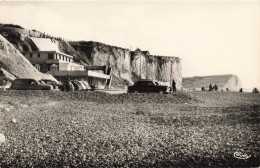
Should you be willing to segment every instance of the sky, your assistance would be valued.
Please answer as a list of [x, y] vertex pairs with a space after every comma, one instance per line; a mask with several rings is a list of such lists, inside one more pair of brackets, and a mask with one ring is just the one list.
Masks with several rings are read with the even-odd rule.
[[115, 1], [111, 2], [105, 1], [88, 2], [84, 1], [74, 2], [65, 1], [55, 2], [19, 2], [0, 2], [0, 22], [16, 24], [28, 29], [35, 29], [52, 35], [66, 38], [72, 40], [96, 41], [115, 46], [134, 49], [149, 50], [151, 55], [174, 56], [182, 58], [182, 73], [183, 77], [212, 75], [231, 74], [237, 75], [241, 80], [243, 87], [247, 88], [256, 87], [260, 88], [260, 1], [222, 1], [218, 2], [212, 1], [186, 1], [182, 2], [178, 1], [153, 1], [149, 2], [145, 1], [123, 2]]

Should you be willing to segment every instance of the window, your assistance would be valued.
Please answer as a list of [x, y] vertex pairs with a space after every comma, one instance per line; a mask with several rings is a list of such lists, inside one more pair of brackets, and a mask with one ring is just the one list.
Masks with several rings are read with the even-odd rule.
[[141, 81], [139, 85], [143, 85], [146, 86], [147, 84], [147, 82], [146, 81], [142, 81], [142, 83]]
[[145, 82], [141, 81], [139, 81], [135, 83], [135, 85], [140, 86], [141, 85], [145, 85]]
[[40, 58], [40, 54], [37, 54], [38, 58]]
[[147, 82], [147, 85], [151, 86], [154, 85], [153, 82]]
[[54, 58], [54, 54], [53, 53], [49, 53], [48, 55], [48, 59], [53, 59]]
[[32, 54], [30, 54], [30, 58], [32, 58]]
[[19, 85], [28, 84], [28, 81], [25, 79], [17, 79], [13, 82], [15, 85]]

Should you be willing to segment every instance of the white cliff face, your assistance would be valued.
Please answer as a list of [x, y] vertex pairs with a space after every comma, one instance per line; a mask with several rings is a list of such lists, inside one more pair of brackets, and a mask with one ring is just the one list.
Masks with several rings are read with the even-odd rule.
[[208, 88], [210, 84], [215, 85], [215, 84], [218, 86], [219, 90], [226, 90], [226, 88], [227, 88], [232, 91], [233, 90], [237, 90], [241, 88], [241, 82], [239, 78], [235, 75], [228, 74], [230, 75], [224, 75], [206, 76], [200, 76], [183, 78], [183, 87], [187, 89], [192, 89], [194, 88], [201, 89], [201, 87], [208, 89]]
[[171, 66], [172, 66], [171, 71], [171, 77], [172, 75], [171, 79], [174, 79], [176, 83], [176, 87], [179, 91], [182, 87], [182, 71], [181, 60], [179, 61], [174, 61]]
[[[92, 62], [93, 65], [104, 65], [109, 66], [113, 68], [112, 72], [115, 78], [116, 77], [118, 81], [116, 82], [122, 82], [125, 87], [125, 81], [132, 83], [136, 80], [141, 78], [142, 79], [148, 79], [171, 83], [173, 79], [175, 80], [177, 89], [180, 90], [182, 86], [181, 59], [174, 57], [162, 57], [158, 56], [146, 55], [138, 53], [134, 54], [127, 49], [106, 45], [101, 43], [91, 42], [81, 42], [85, 45], [80, 44], [84, 47], [77, 48], [78, 44], [71, 44], [78, 52], [91, 60], [88, 62]], [[113, 78], [112, 83], [113, 84]]]
[[93, 53], [92, 51], [91, 56], [93, 63], [93, 65], [102, 65], [111, 66], [115, 75], [120, 76], [120, 74], [129, 73], [130, 69], [130, 54], [129, 50], [124, 50], [115, 48], [105, 47], [101, 47], [103, 48], [99, 48], [98, 50], [94, 48]]
[[132, 60], [131, 64], [132, 72], [140, 76], [140, 72], [141, 74], [141, 78], [143, 79], [147, 79], [156, 80], [160, 82], [168, 83], [169, 86], [173, 80], [175, 80], [177, 89], [180, 90], [182, 86], [182, 80], [181, 65], [181, 61], [179, 58], [175, 57], [165, 57], [155, 56], [149, 55], [145, 56], [141, 54], [135, 54], [130, 57], [132, 57], [131, 61]]
[[225, 85], [223, 85], [222, 89], [224, 89], [228, 88], [230, 90], [237, 90], [241, 88], [241, 82], [239, 78], [235, 75], [232, 75], [232, 78], [231, 76]]

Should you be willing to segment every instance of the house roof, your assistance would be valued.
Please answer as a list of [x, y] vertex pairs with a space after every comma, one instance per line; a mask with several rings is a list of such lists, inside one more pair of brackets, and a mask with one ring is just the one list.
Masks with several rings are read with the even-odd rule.
[[48, 38], [36, 38], [30, 37], [30, 38], [37, 47], [39, 50], [40, 51], [59, 51], [58, 44], [58, 43]]

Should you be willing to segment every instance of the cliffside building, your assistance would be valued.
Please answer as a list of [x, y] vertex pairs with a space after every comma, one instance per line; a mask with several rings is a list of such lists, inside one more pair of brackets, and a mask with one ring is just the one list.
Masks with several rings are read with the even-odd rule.
[[54, 65], [56, 65], [57, 69], [57, 71], [75, 71], [73, 70], [83, 71], [85, 70], [83, 65], [79, 65], [79, 64], [73, 62], [73, 56], [68, 55], [60, 52], [54, 51], [28, 51], [26, 52], [22, 52], [26, 58], [30, 61], [32, 65], [34, 65], [37, 70], [41, 72], [45, 73], [51, 70], [51, 66]]
[[110, 88], [110, 84], [112, 79], [111, 74], [112, 68], [105, 66], [89, 66], [85, 67], [85, 66], [79, 64], [73, 60], [73, 56], [63, 53], [58, 51], [58, 47], [56, 42], [50, 39], [34, 38], [30, 38], [35, 44], [40, 51], [26, 51], [22, 52], [23, 54], [31, 63], [38, 71], [49, 74], [53, 75], [57, 79], [61, 81], [68, 80], [68, 79], [73, 80], [81, 80], [88, 81], [89, 84], [93, 84], [99, 89]]
[[112, 78], [111, 73], [112, 69], [111, 67], [101, 66], [86, 66], [84, 70], [63, 71], [59, 71], [57, 70], [57, 66], [53, 65], [52, 65], [50, 69], [47, 73], [52, 75], [58, 79], [58, 80], [63, 81], [68, 79], [73, 80], [87, 81], [90, 85], [91, 84], [95, 85], [97, 89], [110, 89]]

